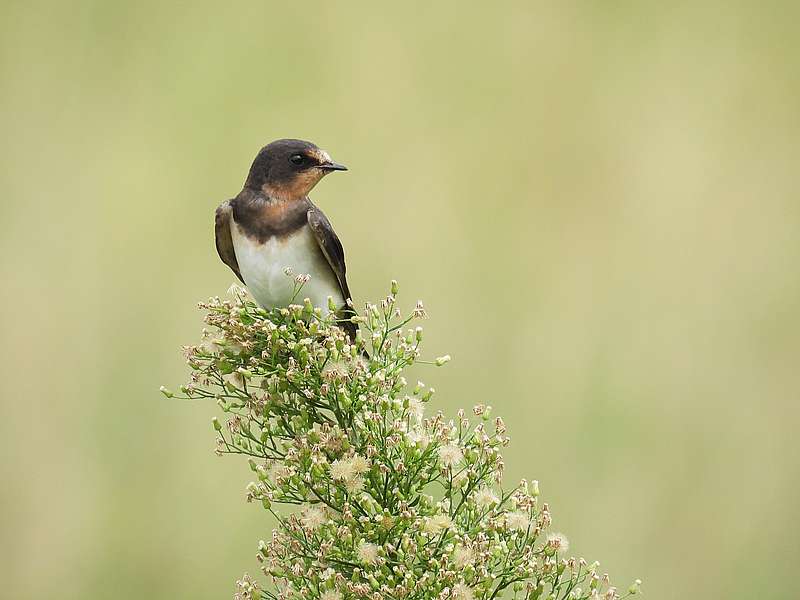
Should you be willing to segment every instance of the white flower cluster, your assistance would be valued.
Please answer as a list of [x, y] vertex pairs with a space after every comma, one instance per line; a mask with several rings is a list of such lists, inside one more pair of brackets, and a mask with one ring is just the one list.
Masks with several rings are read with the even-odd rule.
[[[503, 420], [491, 417], [491, 407], [480, 405], [473, 408], [474, 423], [462, 410], [452, 421], [439, 412], [427, 417], [424, 411], [434, 391], [421, 383], [408, 386], [402, 370], [420, 359], [421, 328], [408, 326], [412, 320], [426, 316], [421, 302], [404, 318], [396, 304], [397, 285], [393, 281], [391, 294], [378, 305], [368, 304], [362, 316], [350, 317], [363, 328], [353, 341], [337, 325], [334, 315], [326, 316], [307, 302], [280, 310], [263, 311], [238, 290], [235, 301], [212, 300], [201, 305], [207, 312], [203, 344], [184, 349], [193, 376], [181, 390], [184, 398], [214, 398], [227, 416], [226, 424], [214, 420], [218, 453], [247, 455], [256, 480], [247, 487], [247, 500], [261, 503], [279, 522], [269, 539], [259, 544], [258, 559], [266, 579], [261, 585], [247, 576], [237, 583], [237, 598], [283, 600], [416, 600], [493, 600], [506, 590], [525, 600], [575, 598], [612, 600], [621, 596], [596, 566], [566, 555], [569, 545], [564, 534], [546, 532], [552, 521], [548, 504], [540, 502], [538, 483], [523, 481], [511, 488], [502, 487], [504, 464], [500, 450], [509, 443]], [[430, 362], [443, 366], [449, 356]], [[276, 510], [277, 505], [288, 505], [295, 510]], [[638, 593], [638, 582], [627, 593]]]

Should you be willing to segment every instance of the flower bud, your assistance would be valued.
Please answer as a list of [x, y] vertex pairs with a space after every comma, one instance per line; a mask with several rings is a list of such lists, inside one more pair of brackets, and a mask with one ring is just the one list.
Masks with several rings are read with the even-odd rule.
[[634, 595], [640, 593], [641, 580], [640, 579], [636, 579], [633, 584], [629, 587], [628, 592], [630, 595]]
[[160, 391], [164, 396], [168, 398], [172, 398], [175, 394], [170, 390], [163, 386], [160, 386]]
[[440, 357], [436, 358], [435, 362], [436, 366], [441, 366], [445, 364], [451, 360], [451, 359], [450, 355], [445, 355]]
[[399, 288], [398, 283], [396, 280], [392, 280], [391, 283], [391, 293], [396, 296], [398, 292]]
[[219, 432], [222, 430], [222, 426], [217, 417], [213, 417], [212, 420], [212, 424], [215, 431]]

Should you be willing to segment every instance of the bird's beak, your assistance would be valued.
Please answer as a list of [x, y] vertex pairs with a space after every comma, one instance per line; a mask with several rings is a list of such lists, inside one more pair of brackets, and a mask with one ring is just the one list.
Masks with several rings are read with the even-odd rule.
[[349, 169], [345, 166], [331, 161], [318, 165], [319, 168], [326, 171], [346, 171]]

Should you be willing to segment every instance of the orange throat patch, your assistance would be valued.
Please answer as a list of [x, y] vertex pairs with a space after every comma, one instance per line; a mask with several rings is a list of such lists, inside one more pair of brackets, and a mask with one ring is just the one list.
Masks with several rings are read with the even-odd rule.
[[313, 168], [300, 173], [289, 182], [281, 184], [264, 184], [261, 189], [262, 192], [266, 197], [277, 200], [288, 201], [298, 200], [304, 198], [322, 178], [326, 173], [320, 169]]

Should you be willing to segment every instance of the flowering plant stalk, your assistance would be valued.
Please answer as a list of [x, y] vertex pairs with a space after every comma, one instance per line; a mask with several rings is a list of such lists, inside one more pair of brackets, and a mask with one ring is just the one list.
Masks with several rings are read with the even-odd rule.
[[[214, 399], [227, 417], [224, 425], [215, 417], [216, 453], [246, 455], [255, 480], [247, 486], [247, 501], [260, 503], [278, 522], [269, 539], [259, 542], [257, 558], [266, 579], [260, 582], [246, 575], [237, 584], [236, 599], [307, 600], [428, 600], [493, 600], [504, 594], [522, 600], [581, 598], [610, 600], [622, 597], [595, 564], [567, 555], [568, 543], [563, 534], [548, 532], [552, 520], [549, 505], [540, 501], [538, 482], [523, 480], [513, 487], [502, 486], [504, 464], [500, 450], [510, 442], [502, 418], [491, 418], [491, 406], [475, 405], [469, 419], [462, 409], [453, 421], [438, 412], [429, 417], [424, 413], [435, 391], [421, 383], [408, 385], [402, 370], [420, 360], [422, 329], [411, 324], [426, 315], [421, 302], [406, 316], [398, 310], [396, 282], [392, 282], [390, 295], [351, 318], [362, 330], [350, 341], [333, 314], [305, 302], [267, 312], [236, 288], [231, 301], [214, 298], [199, 306], [207, 312], [202, 344], [185, 348], [192, 378], [177, 397]], [[297, 277], [295, 289], [298, 298], [306, 278]], [[431, 363], [441, 366], [450, 359], [444, 355]], [[638, 593], [638, 579], [624, 595]]]

